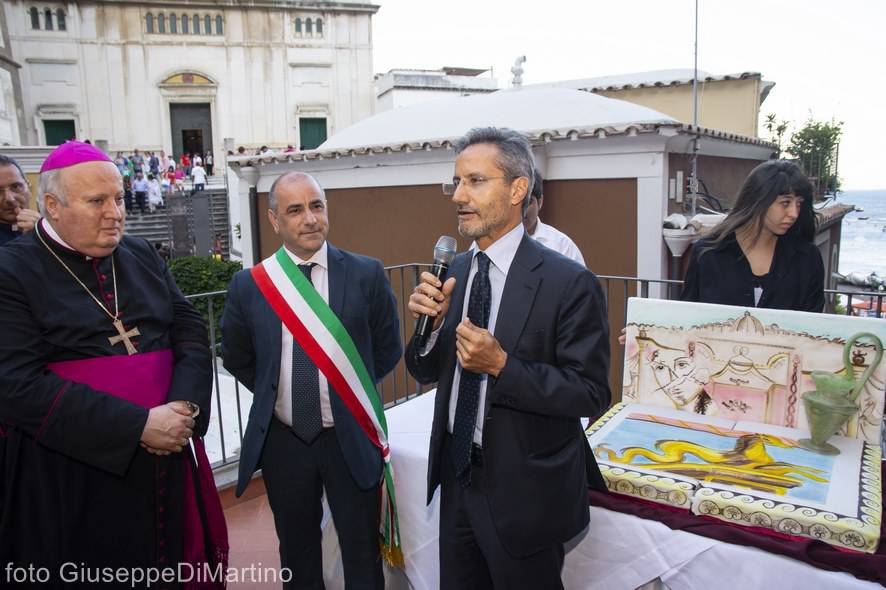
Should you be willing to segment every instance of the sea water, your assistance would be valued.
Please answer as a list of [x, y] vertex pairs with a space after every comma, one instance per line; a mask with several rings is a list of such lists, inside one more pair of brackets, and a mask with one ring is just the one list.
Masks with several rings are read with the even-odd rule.
[[838, 194], [836, 202], [850, 204], [864, 208], [862, 212], [854, 211], [844, 217], [838, 267], [841, 274], [856, 272], [866, 275], [875, 272], [886, 279], [886, 189], [872, 190], [846, 191]]
[[[847, 203], [863, 208], [863, 212], [853, 211], [843, 219], [838, 268], [842, 274], [856, 272], [866, 275], [875, 272], [882, 277], [886, 277], [886, 189], [848, 191], [839, 193], [836, 200], [839, 203]], [[886, 462], [886, 414], [884, 414], [883, 426], [881, 430], [881, 449]]]

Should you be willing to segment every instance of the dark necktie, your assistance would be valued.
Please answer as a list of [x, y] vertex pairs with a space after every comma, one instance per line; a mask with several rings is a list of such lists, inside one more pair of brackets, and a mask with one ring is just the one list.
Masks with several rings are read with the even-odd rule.
[[[471, 481], [470, 464], [472, 443], [477, 417], [482, 375], [462, 369], [459, 385], [455, 416], [453, 424], [453, 458], [457, 479], [463, 487], [469, 486]], [[474, 325], [485, 329], [488, 325], [491, 302], [491, 287], [488, 275], [490, 260], [482, 251], [476, 254], [477, 270], [471, 285], [467, 316]]]
[[[291, 386], [292, 420], [292, 429], [296, 436], [309, 445], [322, 432], [322, 423], [320, 405], [319, 372], [317, 367], [297, 341], [293, 337]], [[305, 277], [311, 282], [311, 270], [315, 263], [297, 265]]]

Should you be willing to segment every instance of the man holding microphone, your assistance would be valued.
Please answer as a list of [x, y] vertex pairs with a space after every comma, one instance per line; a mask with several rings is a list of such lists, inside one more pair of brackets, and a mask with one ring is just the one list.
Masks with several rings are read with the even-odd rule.
[[509, 129], [481, 128], [472, 130], [454, 145], [457, 156], [453, 183], [443, 186], [457, 208], [459, 234], [476, 240], [469, 251], [454, 258], [445, 282], [426, 272], [407, 303], [415, 318], [426, 314], [434, 319], [434, 330], [425, 345], [409, 344], [405, 359], [410, 373], [421, 383], [438, 382], [429, 456], [428, 503], [441, 485], [440, 548], [440, 588], [562, 588], [563, 543], [580, 533], [588, 522], [587, 487], [606, 489], [581, 429], [580, 417], [600, 415], [610, 403], [608, 328], [604, 297], [596, 277], [586, 268], [543, 246], [525, 234], [522, 221], [532, 187], [535, 166], [527, 139]]

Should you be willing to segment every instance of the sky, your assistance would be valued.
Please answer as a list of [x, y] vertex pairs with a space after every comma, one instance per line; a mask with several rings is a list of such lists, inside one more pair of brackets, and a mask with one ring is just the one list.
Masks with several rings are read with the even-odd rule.
[[[491, 68], [501, 88], [510, 85], [510, 69], [517, 57], [525, 54], [523, 84], [668, 69], [693, 68], [695, 0], [532, 0], [375, 0], [381, 7], [373, 21], [374, 71], [382, 73], [394, 68], [438, 69], [444, 66]], [[886, 55], [886, 0], [699, 0], [698, 69], [717, 75], [754, 71], [776, 84], [760, 111], [761, 123], [770, 112], [798, 129], [811, 115], [817, 120], [844, 122], [839, 156], [839, 172], [845, 190], [886, 188], [884, 142], [878, 135], [886, 126], [886, 77], [882, 74]]]

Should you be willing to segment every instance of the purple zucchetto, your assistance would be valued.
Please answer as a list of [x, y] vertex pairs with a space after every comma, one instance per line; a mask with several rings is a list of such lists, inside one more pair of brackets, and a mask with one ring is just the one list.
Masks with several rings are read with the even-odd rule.
[[40, 173], [56, 169], [66, 168], [80, 163], [94, 161], [102, 161], [113, 162], [109, 156], [97, 148], [89, 144], [73, 140], [70, 140], [60, 145], [51, 152], [41, 166]]

